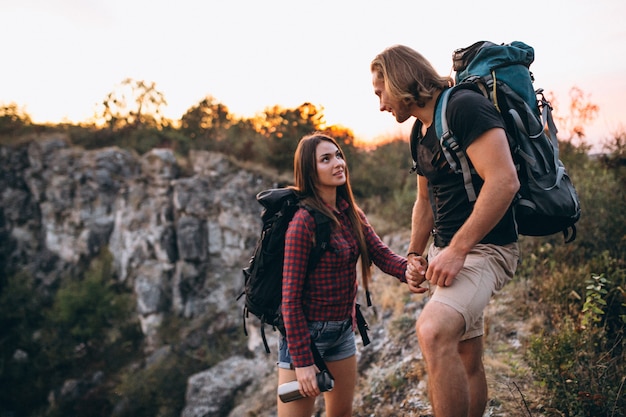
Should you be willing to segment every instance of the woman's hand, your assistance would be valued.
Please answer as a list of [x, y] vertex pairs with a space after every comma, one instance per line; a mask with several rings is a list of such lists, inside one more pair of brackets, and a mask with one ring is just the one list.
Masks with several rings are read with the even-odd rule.
[[429, 290], [428, 289], [420, 286], [426, 279], [427, 261], [421, 256], [412, 254], [408, 256], [407, 270], [405, 274], [408, 286], [410, 291], [414, 293], [423, 293]]
[[301, 394], [307, 397], [314, 397], [318, 396], [321, 392], [318, 386], [316, 376], [320, 371], [316, 365], [312, 365], [305, 367], [295, 368], [296, 377], [298, 381]]

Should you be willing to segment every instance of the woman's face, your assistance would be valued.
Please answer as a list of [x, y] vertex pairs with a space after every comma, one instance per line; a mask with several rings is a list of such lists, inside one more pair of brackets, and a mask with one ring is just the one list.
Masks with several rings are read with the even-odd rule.
[[343, 155], [333, 143], [323, 140], [317, 145], [316, 152], [316, 165], [318, 180], [318, 187], [323, 188], [327, 188], [331, 187], [335, 188], [345, 184], [346, 180], [345, 168], [346, 164]]

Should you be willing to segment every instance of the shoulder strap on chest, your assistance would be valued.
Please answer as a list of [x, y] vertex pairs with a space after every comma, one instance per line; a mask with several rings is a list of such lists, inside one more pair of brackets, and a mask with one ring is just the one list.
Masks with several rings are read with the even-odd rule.
[[423, 124], [419, 119], [416, 119], [412, 128], [410, 135], [410, 147], [412, 159], [413, 161], [413, 165], [410, 171], [412, 173], [417, 171], [417, 158], [418, 160], [417, 150], [418, 144], [422, 137], [421, 131]]
[[320, 260], [324, 252], [328, 250], [333, 251], [333, 249], [330, 243], [330, 238], [332, 226], [332, 220], [321, 212], [309, 206], [301, 205], [304, 208], [312, 215], [315, 221], [315, 245], [314, 245], [310, 255], [308, 264], [307, 271], [312, 271]]
[[470, 202], [474, 202], [477, 198], [476, 192], [472, 182], [472, 170], [470, 167], [468, 159], [463, 149], [462, 149], [450, 128], [447, 118], [447, 109], [450, 96], [453, 90], [460, 88], [467, 88], [464, 86], [456, 86], [447, 89], [442, 92], [435, 109], [434, 120], [436, 134], [440, 141], [442, 151], [452, 170], [456, 173], [462, 173], [465, 188]]

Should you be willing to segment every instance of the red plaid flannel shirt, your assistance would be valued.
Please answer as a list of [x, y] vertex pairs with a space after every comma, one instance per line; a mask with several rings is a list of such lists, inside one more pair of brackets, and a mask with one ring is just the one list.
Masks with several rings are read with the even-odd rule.
[[[307, 321], [339, 321], [354, 317], [357, 286], [356, 266], [359, 253], [356, 239], [352, 232], [350, 223], [346, 213], [349, 204], [341, 198], [338, 202], [339, 211], [335, 212], [341, 226], [332, 228], [330, 241], [333, 251], [326, 251], [313, 271], [306, 277], [306, 271], [315, 233], [315, 219], [306, 209], [302, 208], [297, 211], [288, 228], [286, 235], [282, 295], [282, 309], [290, 353], [295, 367], [311, 366], [314, 362], [310, 347], [310, 336]], [[405, 282], [406, 259], [392, 252], [382, 241], [368, 222], [365, 215], [361, 212], [366, 225], [364, 231], [370, 258], [376, 266], [384, 272]]]

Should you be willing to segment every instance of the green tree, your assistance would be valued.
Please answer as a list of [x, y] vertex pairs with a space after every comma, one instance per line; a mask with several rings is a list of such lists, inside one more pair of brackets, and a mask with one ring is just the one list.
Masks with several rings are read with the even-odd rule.
[[224, 141], [220, 142], [220, 151], [226, 154], [231, 155], [242, 161], [267, 161], [269, 153], [268, 142], [256, 129], [253, 120], [247, 119], [242, 119], [232, 123], [232, 124], [226, 133], [226, 137]]
[[[46, 361], [54, 372], [72, 372], [90, 361], [107, 357], [121, 347], [125, 338], [130, 336], [135, 343], [137, 323], [129, 318], [133, 316], [133, 304], [130, 294], [118, 287], [113, 275], [112, 255], [105, 249], [98, 257], [93, 259], [83, 277], [66, 277], [55, 295], [52, 306], [46, 313], [46, 323], [42, 332], [42, 341], [45, 348]], [[123, 359], [117, 358], [110, 361], [110, 365]]]
[[0, 105], [0, 134], [6, 134], [13, 133], [22, 128], [31, 124], [32, 122], [30, 116], [21, 108], [15, 103], [6, 104]]
[[267, 163], [281, 171], [287, 171], [292, 169], [293, 161], [293, 156], [298, 143], [302, 137], [315, 131], [321, 130], [324, 123], [322, 109], [310, 103], [305, 103], [294, 109], [285, 109], [279, 106], [266, 109], [263, 114], [255, 120], [258, 132], [262, 134], [268, 141], [268, 151], [269, 151]]
[[96, 115], [96, 119], [105, 123], [111, 130], [118, 131], [123, 129], [147, 127], [155, 127], [160, 128], [169, 124], [163, 115], [163, 109], [167, 104], [163, 94], [157, 90], [155, 82], [149, 82], [127, 78], [111, 92], [107, 95], [101, 104], [103, 108]]
[[410, 174], [409, 170], [412, 164], [407, 143], [401, 139], [378, 146], [375, 150], [361, 151], [355, 161], [348, 159], [354, 191], [358, 195], [362, 197], [377, 197], [387, 202], [397, 190], [404, 188], [407, 182], [411, 183], [412, 199], [415, 200], [415, 174]]
[[227, 136], [227, 130], [232, 126], [232, 117], [229, 112], [228, 107], [220, 103], [213, 97], [208, 96], [196, 105], [192, 107], [182, 116], [180, 128], [181, 133], [190, 137], [193, 149], [216, 150], [219, 146], [219, 142], [224, 141]]
[[0, 354], [0, 415], [27, 415], [31, 410], [44, 404], [46, 387], [44, 383], [40, 369], [37, 365], [41, 349], [34, 336], [41, 327], [44, 320], [44, 315], [42, 311], [42, 300], [35, 288], [33, 277], [23, 272], [8, 277], [0, 288]]

